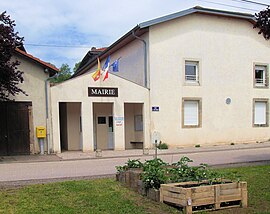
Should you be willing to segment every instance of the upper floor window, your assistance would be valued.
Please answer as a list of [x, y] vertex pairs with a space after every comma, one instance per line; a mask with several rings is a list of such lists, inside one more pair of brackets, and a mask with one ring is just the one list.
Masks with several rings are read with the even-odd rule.
[[254, 74], [254, 83], [255, 87], [267, 87], [268, 85], [268, 70], [267, 65], [255, 65]]
[[197, 61], [185, 61], [185, 82], [188, 83], [199, 83], [199, 62]]

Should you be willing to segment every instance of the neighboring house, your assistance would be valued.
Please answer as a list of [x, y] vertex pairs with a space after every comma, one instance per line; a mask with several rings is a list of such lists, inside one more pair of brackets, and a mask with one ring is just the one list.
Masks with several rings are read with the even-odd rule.
[[270, 95], [269, 80], [270, 47], [267, 41], [253, 29], [254, 19], [253, 15], [249, 14], [195, 7], [190, 9], [139, 24], [114, 43], [99, 55], [102, 66], [109, 54], [112, 62], [120, 57], [119, 72], [115, 73], [110, 72], [109, 77], [105, 82], [101, 79], [95, 82], [91, 76], [97, 67], [97, 59], [93, 58], [77, 71], [71, 79], [61, 84], [51, 87], [53, 136], [53, 151], [58, 152], [65, 150], [73, 150], [92, 151], [96, 149], [112, 149], [119, 150], [143, 147], [148, 148], [153, 147], [154, 135], [169, 146], [174, 147], [214, 144], [263, 141], [270, 139], [269, 116], [269, 99]]
[[89, 62], [91, 62], [94, 58], [95, 60], [97, 56], [102, 52], [106, 50], [106, 48], [100, 48], [92, 47], [90, 51], [87, 52], [87, 53], [82, 60], [77, 70], [80, 70], [87, 66]]
[[19, 49], [17, 48], [13, 56], [13, 59], [17, 59], [21, 63], [18, 67], [19, 70], [24, 72], [23, 76], [24, 82], [18, 86], [25, 91], [28, 95], [20, 94], [10, 98], [16, 102], [0, 102], [0, 119], [1, 123], [0, 140], [0, 155], [7, 155], [30, 154], [38, 153], [40, 150], [37, 137], [36, 139], [36, 126], [48, 126], [46, 119], [46, 108], [45, 85], [47, 79], [57, 73], [58, 69], [52, 65], [41, 60], [27, 53], [24, 48]]

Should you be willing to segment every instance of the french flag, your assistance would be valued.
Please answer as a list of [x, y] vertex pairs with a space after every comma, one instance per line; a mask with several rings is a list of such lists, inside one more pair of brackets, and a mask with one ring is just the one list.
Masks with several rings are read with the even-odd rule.
[[103, 81], [105, 81], [108, 77], [109, 70], [110, 64], [110, 54], [107, 58], [105, 63], [102, 68], [103, 72], [104, 74], [105, 72], [105, 75]]

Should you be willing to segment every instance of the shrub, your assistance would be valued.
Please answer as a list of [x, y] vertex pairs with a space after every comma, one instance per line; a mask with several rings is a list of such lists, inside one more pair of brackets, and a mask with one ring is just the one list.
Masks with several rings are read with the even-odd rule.
[[168, 145], [165, 143], [160, 142], [157, 146], [158, 149], [168, 149]]
[[143, 166], [142, 162], [138, 159], [132, 160], [128, 159], [127, 164], [126, 162], [127, 168], [131, 169], [129, 168], [142, 168]]
[[160, 187], [160, 184], [167, 183], [165, 182], [169, 179], [166, 176], [166, 171], [167, 169], [163, 166], [168, 166], [168, 163], [166, 163], [160, 159], [158, 158], [152, 160], [148, 160], [144, 163], [143, 168], [142, 179], [145, 185], [146, 189], [152, 188], [157, 189], [161, 188]]
[[118, 173], [126, 171], [129, 169], [134, 168], [142, 168], [143, 166], [142, 162], [138, 159], [132, 160], [128, 159], [128, 160], [124, 166], [116, 166], [116, 169]]
[[[208, 180], [208, 183], [211, 184], [217, 182], [222, 182], [224, 175], [213, 170], [209, 169], [207, 164], [201, 164], [198, 166], [188, 166], [189, 163], [193, 162], [192, 160], [184, 156], [177, 162], [170, 165], [162, 160], [158, 158], [150, 160], [145, 161], [145, 163], [141, 163], [138, 159], [134, 160], [128, 160], [125, 166], [120, 166], [116, 167], [118, 172], [125, 171], [130, 168], [143, 168], [143, 173], [142, 171], [141, 177], [144, 183], [146, 189], [152, 188], [159, 189], [161, 184], [168, 183], [182, 182], [191, 181], [197, 181], [199, 182], [203, 180]], [[226, 174], [226, 177], [232, 178], [232, 177]]]

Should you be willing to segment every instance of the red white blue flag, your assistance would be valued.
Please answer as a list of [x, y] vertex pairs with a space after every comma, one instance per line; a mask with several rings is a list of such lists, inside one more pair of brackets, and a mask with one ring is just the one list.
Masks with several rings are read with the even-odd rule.
[[110, 54], [107, 58], [105, 63], [102, 68], [103, 73], [105, 73], [105, 75], [103, 79], [104, 82], [108, 77], [108, 75], [110, 64]]

